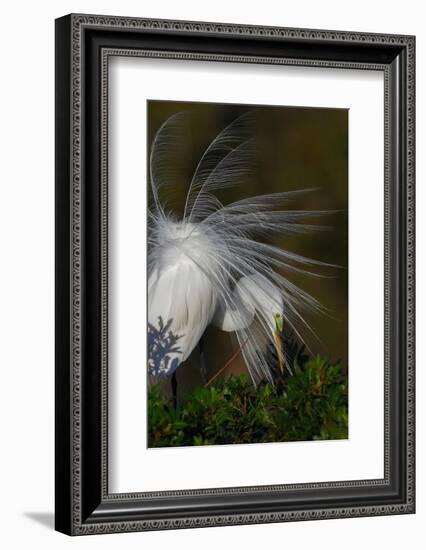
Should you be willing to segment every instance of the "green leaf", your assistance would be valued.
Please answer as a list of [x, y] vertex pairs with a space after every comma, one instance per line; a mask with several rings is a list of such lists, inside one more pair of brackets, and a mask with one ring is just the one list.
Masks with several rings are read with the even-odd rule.
[[295, 360], [292, 375], [278, 374], [274, 386], [264, 383], [254, 388], [245, 374], [218, 381], [207, 388], [199, 387], [186, 395], [176, 410], [170, 401], [161, 395], [159, 386], [155, 386], [148, 391], [148, 446], [154, 447], [201, 445], [214, 445], [238, 443], [260, 443], [284, 441], [302, 441], [322, 439], [343, 439], [348, 437], [348, 396], [347, 375], [343, 372], [339, 363], [332, 363], [320, 356], [309, 358], [298, 353], [303, 360], [300, 364]]

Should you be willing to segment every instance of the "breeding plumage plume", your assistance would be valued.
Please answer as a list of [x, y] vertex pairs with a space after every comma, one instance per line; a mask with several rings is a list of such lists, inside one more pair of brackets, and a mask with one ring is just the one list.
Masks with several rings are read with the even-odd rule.
[[327, 264], [298, 255], [258, 239], [275, 233], [291, 235], [308, 233], [321, 227], [303, 222], [323, 213], [288, 208], [291, 201], [303, 191], [283, 192], [245, 198], [223, 205], [218, 196], [223, 189], [242, 184], [246, 177], [254, 174], [256, 158], [256, 141], [253, 135], [253, 111], [249, 111], [232, 122], [216, 136], [201, 156], [190, 182], [186, 183], [188, 189], [181, 219], [169, 212], [169, 200], [173, 192], [173, 160], [184, 154], [190, 113], [180, 112], [167, 119], [157, 132], [152, 144], [150, 159], [150, 177], [152, 200], [148, 215], [148, 372], [156, 376], [169, 376], [186, 360], [197, 345], [210, 323], [237, 336], [242, 355], [253, 383], [265, 380], [274, 383], [266, 355], [269, 344], [276, 345], [280, 366], [286, 365], [285, 353], [278, 343], [277, 330], [287, 324], [303, 342], [302, 331], [311, 329], [304, 318], [305, 310], [322, 311], [322, 307], [316, 299], [294, 284], [285, 274], [291, 272], [311, 274], [309, 268]]

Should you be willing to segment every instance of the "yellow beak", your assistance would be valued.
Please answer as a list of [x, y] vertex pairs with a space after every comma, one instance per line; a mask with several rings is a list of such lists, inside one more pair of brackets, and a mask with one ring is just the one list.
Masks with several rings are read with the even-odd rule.
[[281, 334], [283, 330], [283, 325], [282, 316], [279, 314], [274, 314], [276, 329], [274, 333], [274, 339], [278, 360], [278, 364], [282, 374], [284, 370], [283, 361], [283, 349], [282, 345]]

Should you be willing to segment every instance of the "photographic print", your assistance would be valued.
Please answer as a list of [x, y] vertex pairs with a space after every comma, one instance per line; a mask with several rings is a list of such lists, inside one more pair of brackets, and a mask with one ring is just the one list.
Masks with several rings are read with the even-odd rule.
[[348, 281], [348, 111], [344, 109], [175, 102], [149, 100], [148, 105], [149, 180], [148, 205], [148, 447], [164, 447], [348, 439]]
[[70, 535], [79, 535], [415, 513], [415, 333], [414, 328], [415, 36], [72, 14], [55, 21], [55, 305], [55, 529]]

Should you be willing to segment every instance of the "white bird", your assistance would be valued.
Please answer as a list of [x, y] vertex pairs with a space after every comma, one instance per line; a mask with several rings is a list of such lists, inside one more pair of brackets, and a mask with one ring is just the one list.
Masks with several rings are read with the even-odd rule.
[[245, 198], [223, 206], [214, 192], [242, 183], [245, 177], [253, 175], [256, 147], [253, 135], [253, 112], [249, 111], [235, 120], [221, 131], [205, 150], [189, 183], [183, 215], [179, 220], [168, 211], [170, 196], [174, 194], [174, 162], [184, 157], [191, 114], [182, 111], [167, 119], [157, 132], [152, 144], [150, 159], [150, 180], [153, 200], [148, 215], [148, 373], [157, 376], [169, 376], [187, 359], [199, 342], [208, 326], [212, 324], [227, 332], [235, 332], [246, 366], [254, 384], [262, 380], [273, 381], [266, 351], [270, 343], [276, 346], [280, 367], [287, 362], [277, 339], [277, 330], [287, 323], [301, 339], [303, 327], [311, 329], [304, 319], [305, 309], [322, 311], [320, 303], [284, 276], [282, 272], [312, 273], [305, 266], [327, 265], [255, 239], [273, 233], [291, 235], [312, 231], [320, 226], [301, 223], [304, 218], [322, 214], [318, 212], [284, 209], [302, 191], [277, 193]]

